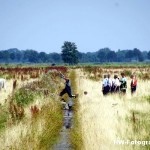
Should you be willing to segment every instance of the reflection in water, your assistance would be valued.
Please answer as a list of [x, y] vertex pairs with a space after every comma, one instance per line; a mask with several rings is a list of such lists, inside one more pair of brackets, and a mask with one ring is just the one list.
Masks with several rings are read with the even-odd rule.
[[72, 127], [72, 118], [73, 114], [72, 110], [64, 110], [64, 126], [67, 130], [68, 129]]

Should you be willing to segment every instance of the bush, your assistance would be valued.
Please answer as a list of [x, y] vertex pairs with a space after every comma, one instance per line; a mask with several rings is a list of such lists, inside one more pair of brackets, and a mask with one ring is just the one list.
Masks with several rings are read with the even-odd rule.
[[4, 109], [1, 105], [0, 108], [0, 115], [1, 113], [0, 122], [0, 131], [4, 128], [5, 128], [8, 117], [8, 113], [5, 109], [5, 107]]
[[129, 70], [125, 70], [123, 71], [125, 75], [125, 76], [129, 76], [129, 78], [132, 74], [133, 73]]
[[15, 93], [14, 98], [17, 104], [18, 104], [22, 106], [24, 106], [34, 101], [34, 95], [32, 91], [27, 90], [23, 88], [22, 88], [17, 92]]

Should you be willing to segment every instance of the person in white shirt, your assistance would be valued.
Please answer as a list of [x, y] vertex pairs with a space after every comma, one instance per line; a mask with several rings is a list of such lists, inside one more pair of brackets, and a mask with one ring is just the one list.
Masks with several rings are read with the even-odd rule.
[[108, 92], [111, 92], [112, 86], [112, 79], [109, 73], [108, 76]]
[[114, 88], [114, 92], [116, 93], [120, 91], [120, 83], [119, 79], [117, 75], [114, 75], [114, 80], [113, 84]]

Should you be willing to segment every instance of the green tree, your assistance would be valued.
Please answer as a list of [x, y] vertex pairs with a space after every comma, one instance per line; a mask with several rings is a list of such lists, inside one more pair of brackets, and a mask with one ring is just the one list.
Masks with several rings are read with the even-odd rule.
[[133, 50], [134, 56], [137, 58], [135, 59], [141, 62], [144, 60], [143, 56], [140, 50], [136, 48], [134, 48]]
[[5, 51], [1, 51], [0, 54], [0, 58], [3, 62], [8, 63], [9, 63], [10, 55], [8, 51], [6, 49]]
[[150, 50], [147, 54], [147, 57], [150, 61]]
[[50, 53], [49, 56], [52, 62], [55, 63], [60, 63], [61, 61], [61, 55], [55, 52], [54, 53]]
[[132, 50], [128, 50], [125, 55], [126, 59], [127, 58], [130, 62], [134, 56], [134, 54]]
[[107, 54], [107, 60], [110, 62], [115, 62], [117, 60], [117, 56], [115, 52], [113, 51], [109, 51]]
[[126, 60], [125, 61], [126, 50], [120, 50], [120, 49], [116, 52], [117, 56], [117, 61], [120, 62], [125, 62]]
[[10, 53], [10, 58], [11, 60], [15, 60], [15, 53]]
[[62, 60], [65, 62], [63, 63], [68, 63], [70, 65], [77, 64], [78, 62], [78, 52], [76, 44], [71, 42], [65, 41], [63, 46], [62, 47], [62, 52], [61, 50], [62, 54], [61, 52]]
[[34, 50], [26, 50], [24, 53], [24, 60], [25, 60], [32, 63], [37, 63], [38, 61], [38, 52]]
[[97, 53], [97, 56], [100, 62], [107, 62], [108, 60], [107, 59], [107, 55], [111, 50], [108, 48], [104, 48], [100, 49]]
[[46, 53], [44, 52], [40, 52], [38, 55], [38, 60], [39, 62], [43, 62], [43, 63], [47, 62], [48, 57]]

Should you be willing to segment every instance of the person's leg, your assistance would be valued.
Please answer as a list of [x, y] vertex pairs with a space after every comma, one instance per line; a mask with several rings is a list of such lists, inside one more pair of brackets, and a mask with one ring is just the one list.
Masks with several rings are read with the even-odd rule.
[[136, 86], [135, 86], [131, 88], [131, 94], [134, 94], [136, 91]]
[[106, 94], [110, 93], [109, 92], [110, 88], [108, 85], [106, 88]]
[[136, 92], [136, 85], [134, 88], [134, 92]]
[[134, 92], [134, 90], [132, 86], [131, 88], [131, 94], [135, 93]]
[[125, 90], [124, 88], [123, 93], [126, 94], [126, 89]]
[[67, 93], [66, 87], [65, 89], [63, 89], [61, 93], [60, 92], [59, 96], [63, 96], [66, 92]]
[[111, 88], [111, 93], [114, 93], [115, 87], [113, 85]]
[[118, 85], [115, 89], [115, 93], [119, 93], [119, 87]]
[[103, 94], [103, 95], [107, 95], [107, 87], [104, 87]]
[[76, 98], [76, 95], [72, 95], [71, 88], [67, 88], [66, 91], [66, 92], [71, 99], [73, 97]]
[[126, 89], [121, 89], [121, 92], [124, 96], [126, 93]]

